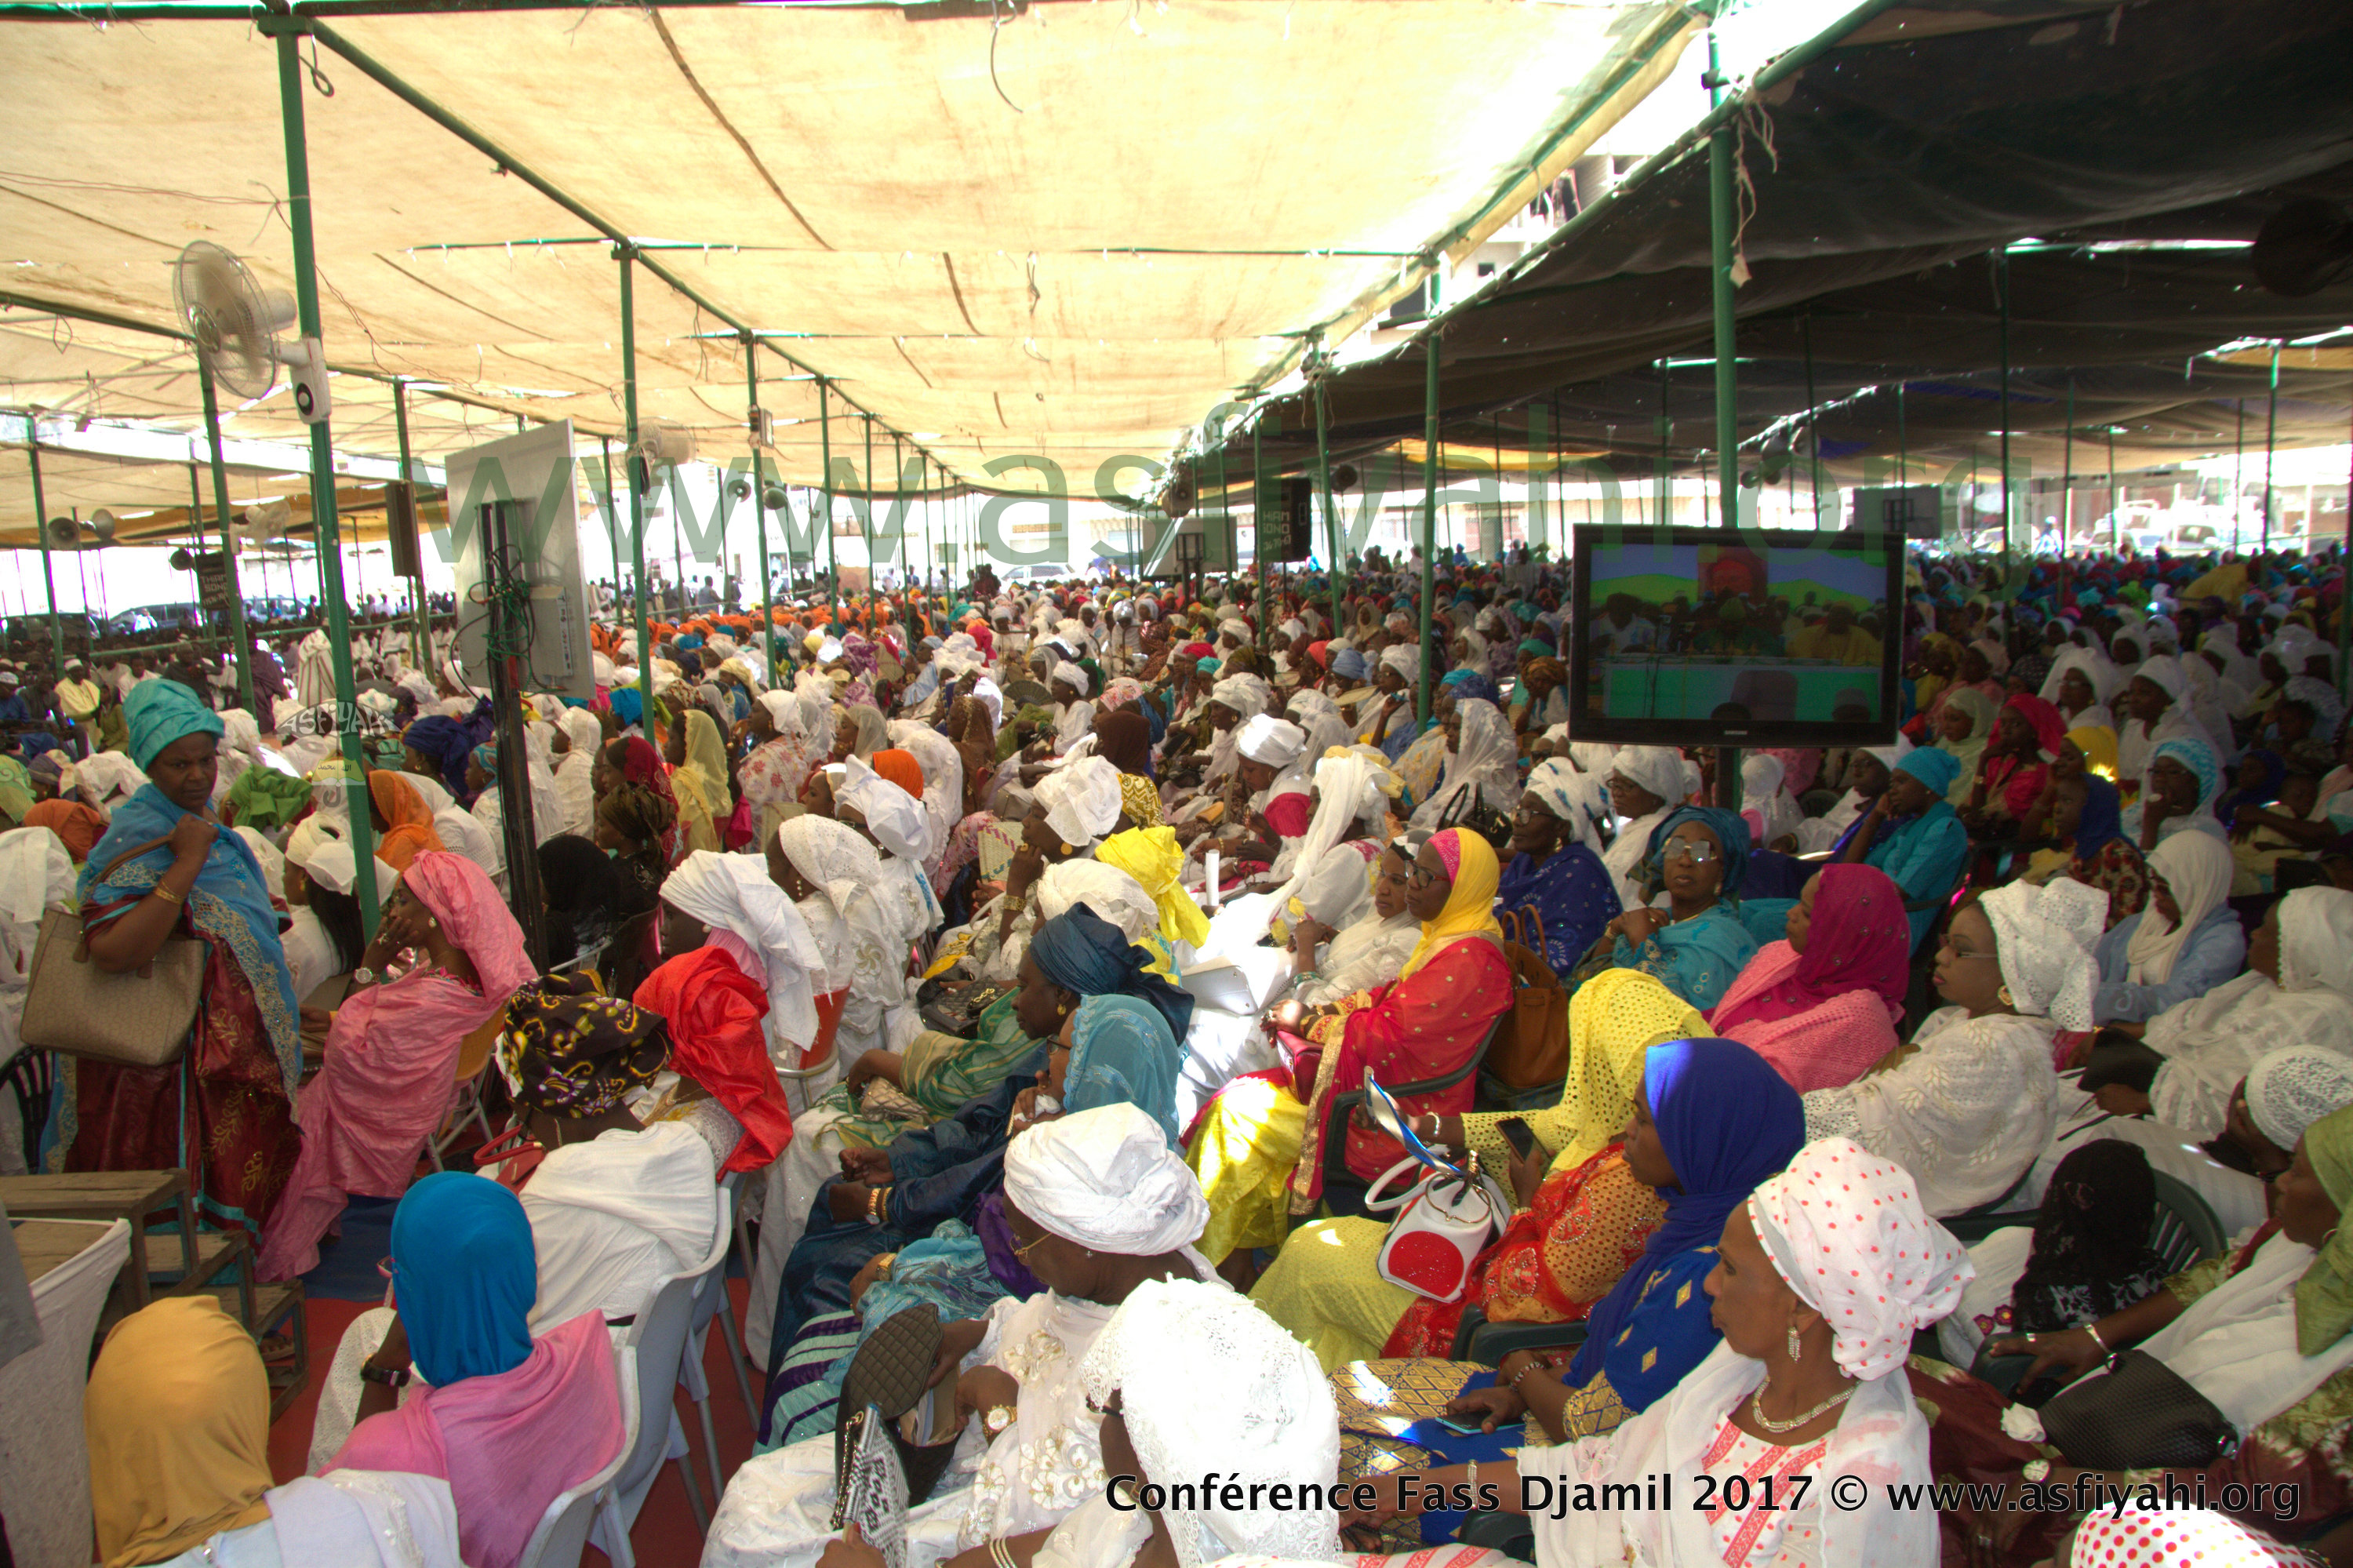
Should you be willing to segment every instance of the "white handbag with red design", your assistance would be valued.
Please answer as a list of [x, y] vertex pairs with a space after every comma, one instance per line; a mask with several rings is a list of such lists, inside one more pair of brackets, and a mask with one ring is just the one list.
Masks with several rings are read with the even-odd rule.
[[[1509, 1223], [1513, 1204], [1499, 1184], [1479, 1171], [1475, 1152], [1460, 1167], [1420, 1141], [1387, 1093], [1367, 1078], [1366, 1107], [1377, 1126], [1405, 1145], [1409, 1153], [1374, 1181], [1363, 1200], [1366, 1214], [1395, 1213], [1376, 1261], [1378, 1274], [1388, 1282], [1443, 1303], [1460, 1299], [1478, 1257]], [[1424, 1173], [1411, 1187], [1392, 1197], [1381, 1196], [1398, 1179], [1417, 1171]]]

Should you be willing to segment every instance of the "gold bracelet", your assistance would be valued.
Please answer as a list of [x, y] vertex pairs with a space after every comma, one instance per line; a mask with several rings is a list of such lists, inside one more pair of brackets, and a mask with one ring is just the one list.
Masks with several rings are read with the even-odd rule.
[[174, 906], [180, 906], [185, 904], [184, 895], [174, 893], [160, 882], [150, 890], [156, 895]]

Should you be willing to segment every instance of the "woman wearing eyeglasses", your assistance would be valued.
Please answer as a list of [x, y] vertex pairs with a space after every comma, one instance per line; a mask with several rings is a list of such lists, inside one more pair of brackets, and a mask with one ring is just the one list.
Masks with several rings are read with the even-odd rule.
[[1948, 1005], [1924, 1018], [1911, 1041], [1852, 1084], [1805, 1094], [1809, 1139], [1844, 1135], [1913, 1172], [1925, 1207], [1938, 1218], [1961, 1213], [2007, 1193], [2049, 1143], [2055, 1125], [2057, 1087], [2050, 1045], [2055, 1030], [2090, 1028], [2094, 970], [2091, 950], [2104, 929], [2106, 895], [2063, 878], [2041, 888], [2017, 882], [1996, 889], [1954, 914], [1934, 963], [1933, 982]]
[[1737, 917], [1736, 896], [1746, 875], [1749, 835], [1744, 820], [1717, 807], [1683, 807], [1672, 812], [1651, 834], [1649, 878], [1663, 886], [1668, 904], [1629, 910], [1605, 927], [1588, 961], [1607, 957], [1609, 968], [1636, 970], [1654, 977], [1683, 1001], [1704, 1012], [1714, 1007], [1759, 947]]

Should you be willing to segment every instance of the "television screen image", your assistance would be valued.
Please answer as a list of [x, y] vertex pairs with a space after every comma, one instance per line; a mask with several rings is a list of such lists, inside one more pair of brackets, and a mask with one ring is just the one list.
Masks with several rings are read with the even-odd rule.
[[1571, 734], [1577, 738], [1651, 744], [1824, 745], [1884, 744], [1896, 723], [1896, 623], [1890, 612], [1902, 602], [1903, 540], [1889, 534], [1733, 534], [1709, 529], [1577, 533]]

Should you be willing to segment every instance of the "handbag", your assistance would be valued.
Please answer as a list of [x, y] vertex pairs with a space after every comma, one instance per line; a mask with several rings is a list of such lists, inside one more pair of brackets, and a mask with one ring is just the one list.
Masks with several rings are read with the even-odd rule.
[[[207, 954], [203, 939], [175, 935], [167, 937], [147, 963], [132, 971], [110, 974], [91, 960], [80, 914], [51, 909], [42, 918], [20, 1027], [26, 1046], [120, 1065], [153, 1068], [175, 1063], [184, 1054], [200, 1001]], [[123, 863], [168, 842], [159, 837], [124, 851], [99, 873], [92, 885], [100, 885]]]
[[1531, 1089], [1565, 1081], [1569, 1063], [1568, 995], [1544, 957], [1544, 938], [1541, 916], [1532, 908], [1501, 915], [1508, 937], [1502, 949], [1514, 975], [1513, 1009], [1504, 1016], [1483, 1064], [1484, 1071], [1513, 1090]]
[[1499, 853], [1506, 851], [1513, 835], [1512, 819], [1501, 810], [1486, 806], [1479, 785], [1456, 789], [1441, 811], [1436, 832], [1457, 826], [1485, 839]]
[[2139, 1350], [2125, 1350], [2111, 1359], [2106, 1367], [2066, 1386], [2042, 1405], [2039, 1416], [2046, 1437], [2071, 1465], [2103, 1471], [2155, 1467], [2201, 1469], [2235, 1450], [2240, 1436], [2221, 1409], [2158, 1358]]
[[[1480, 1256], [1508, 1223], [1513, 1204], [1493, 1179], [1482, 1173], [1474, 1152], [1460, 1167], [1441, 1159], [1413, 1135], [1388, 1093], [1368, 1077], [1366, 1102], [1377, 1125], [1406, 1146], [1409, 1156], [1382, 1173], [1366, 1191], [1362, 1205], [1368, 1215], [1396, 1213], [1377, 1257], [1377, 1271], [1389, 1283], [1444, 1304], [1460, 1300]], [[1381, 1196], [1394, 1180], [1418, 1168], [1428, 1172], [1410, 1188], [1393, 1197]]]

